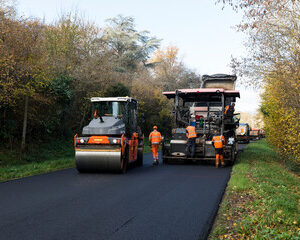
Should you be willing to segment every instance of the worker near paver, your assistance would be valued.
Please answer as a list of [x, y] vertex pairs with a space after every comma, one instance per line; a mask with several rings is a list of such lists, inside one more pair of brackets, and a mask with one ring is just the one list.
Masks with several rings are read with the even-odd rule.
[[228, 116], [232, 116], [234, 112], [235, 108], [235, 103], [232, 103], [230, 107], [228, 104], [225, 108], [224, 113], [224, 115]]
[[223, 154], [223, 148], [225, 144], [225, 140], [224, 136], [219, 133], [221, 132], [216, 132], [215, 136], [212, 138], [212, 142], [214, 149], [215, 147], [216, 159], [216, 166], [218, 169], [219, 165], [219, 161], [221, 160], [221, 164], [222, 168], [225, 164], [224, 165]]
[[195, 152], [195, 138], [196, 140], [197, 135], [195, 127], [195, 122], [191, 122], [189, 126], [186, 129], [186, 137], [188, 138], [186, 147], [185, 152], [186, 153], [186, 157], [188, 157], [188, 155], [190, 147], [192, 148], [191, 152], [191, 156], [193, 159]]
[[224, 113], [224, 115], [226, 115], [230, 107], [229, 106], [228, 104], [225, 108]]
[[152, 148], [153, 160], [154, 160], [153, 165], [158, 165], [159, 161], [158, 152], [160, 142], [161, 144], [162, 138], [161, 133], [157, 131], [157, 126], [154, 126], [152, 131], [149, 136], [149, 144], [150, 144]]

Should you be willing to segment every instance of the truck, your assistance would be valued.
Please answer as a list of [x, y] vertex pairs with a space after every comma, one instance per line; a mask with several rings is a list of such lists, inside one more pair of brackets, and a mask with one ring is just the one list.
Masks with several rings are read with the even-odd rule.
[[261, 129], [257, 128], [252, 128], [251, 130], [250, 128], [249, 136], [250, 140], [258, 140], [262, 138], [263, 136], [263, 131]]
[[76, 134], [74, 138], [75, 153], [76, 167], [79, 172], [110, 171], [113, 172], [125, 173], [127, 169], [128, 164], [135, 163], [140, 166], [143, 165], [143, 159], [144, 137], [137, 123], [137, 108], [138, 102], [136, 99], [129, 97], [94, 97], [91, 98], [92, 110], [92, 118], [90, 122], [87, 126], [83, 127], [82, 134]]
[[[239, 91], [235, 90], [235, 82], [237, 77], [234, 75], [217, 74], [213, 75], [204, 75], [202, 78], [203, 83], [201, 88], [185, 89], [177, 89], [173, 91], [163, 92], [166, 97], [174, 100], [174, 108], [173, 112], [175, 121], [170, 140], [164, 139], [162, 149], [162, 155], [163, 163], [174, 162], [179, 162], [215, 161], [215, 151], [212, 144], [212, 137], [216, 132], [220, 132], [225, 138], [224, 159], [228, 164], [232, 164], [235, 160], [238, 149], [236, 134], [236, 129], [239, 123], [239, 114], [235, 113], [235, 106], [236, 98], [240, 97]], [[193, 121], [196, 126], [196, 131], [197, 135], [196, 140], [195, 157], [186, 157], [185, 150], [187, 141], [186, 132], [186, 127]]]
[[249, 137], [250, 127], [248, 123], [239, 123], [239, 126], [236, 131], [237, 137], [237, 141], [240, 142], [245, 143], [249, 143], [250, 139]]

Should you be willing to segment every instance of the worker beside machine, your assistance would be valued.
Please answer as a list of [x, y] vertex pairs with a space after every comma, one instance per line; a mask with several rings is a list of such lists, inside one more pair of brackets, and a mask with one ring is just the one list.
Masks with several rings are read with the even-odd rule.
[[[195, 140], [197, 136], [195, 127], [196, 123], [197, 122], [191, 122], [191, 123], [186, 129], [186, 133], [187, 141], [186, 150], [185, 148], [186, 157], [188, 157], [190, 152], [191, 157], [193, 158], [195, 154]], [[190, 149], [191, 147], [191, 152], [189, 151]]]
[[221, 166], [224, 167], [225, 165], [224, 163], [223, 148], [225, 144], [225, 140], [224, 136], [219, 133], [221, 132], [216, 132], [215, 136], [212, 139], [212, 144], [215, 150], [216, 158], [216, 166], [218, 169], [220, 160], [221, 160]]
[[152, 148], [153, 160], [153, 165], [158, 165], [159, 163], [159, 155], [158, 157], [159, 144], [161, 143], [162, 139], [161, 133], [158, 131], [157, 130], [157, 126], [154, 126], [152, 131], [149, 136], [149, 144], [150, 144]]

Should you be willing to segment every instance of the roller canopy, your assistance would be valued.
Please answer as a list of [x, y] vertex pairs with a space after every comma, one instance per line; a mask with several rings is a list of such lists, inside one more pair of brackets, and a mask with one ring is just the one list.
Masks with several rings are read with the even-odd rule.
[[93, 97], [92, 99], [91, 97], [91, 102], [108, 102], [106, 101], [111, 102], [137, 102], [137, 100], [131, 97]]

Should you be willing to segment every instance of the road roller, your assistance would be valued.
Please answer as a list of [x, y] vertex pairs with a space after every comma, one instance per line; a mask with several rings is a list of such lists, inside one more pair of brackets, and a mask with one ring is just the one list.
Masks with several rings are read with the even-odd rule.
[[94, 97], [91, 98], [92, 110], [92, 118], [88, 125], [83, 128], [81, 135], [76, 134], [74, 138], [75, 151], [76, 167], [79, 172], [114, 172], [125, 173], [129, 164], [134, 163], [139, 166], [143, 165], [143, 157], [144, 137], [137, 123], [137, 109], [138, 101], [131, 97]]

